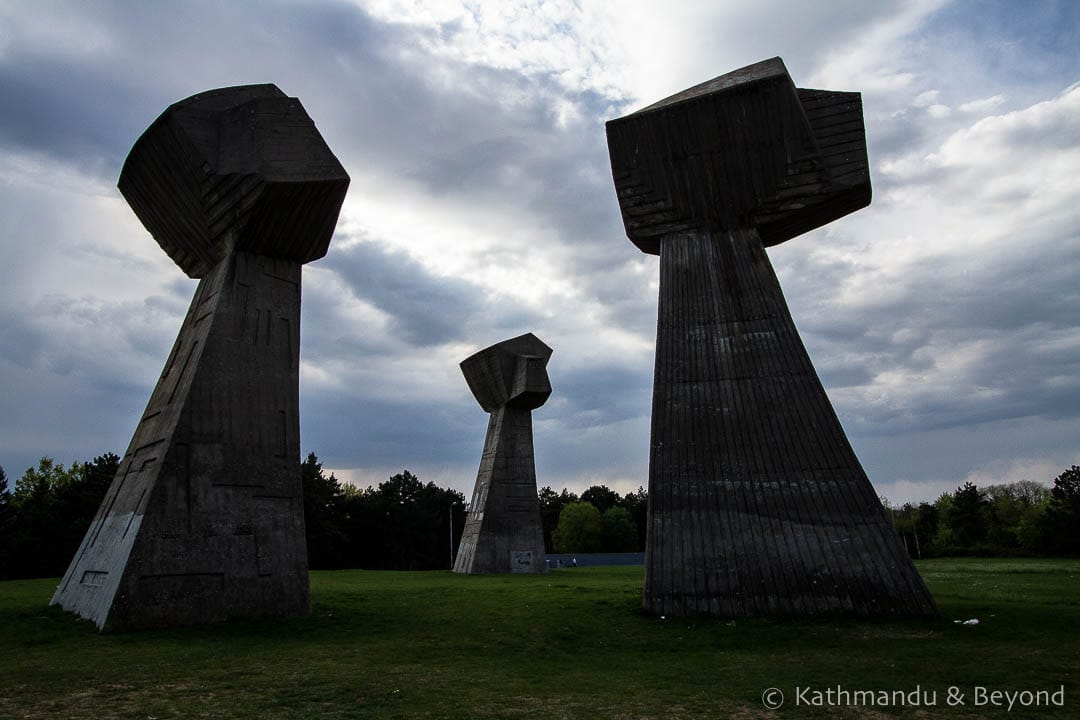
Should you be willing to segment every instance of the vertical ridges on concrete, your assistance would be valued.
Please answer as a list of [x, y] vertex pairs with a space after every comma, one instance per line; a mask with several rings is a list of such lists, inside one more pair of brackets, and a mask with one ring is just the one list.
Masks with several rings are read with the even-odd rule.
[[773, 614], [933, 615], [935, 606], [890, 524], [841, 427], [801, 341], [756, 230], [715, 234], [690, 232], [664, 237], [661, 253], [661, 277], [650, 474], [651, 479], [645, 606], [654, 612], [675, 615], [706, 613], [734, 616]]
[[326, 253], [349, 179], [297, 99], [287, 97], [272, 84], [212, 90], [171, 105], [135, 143], [118, 181], [119, 189], [161, 246], [187, 274], [201, 279], [175, 343], [107, 495], [52, 600], [109, 631], [217, 622], [221, 620], [307, 614], [310, 606], [300, 472], [298, 379], [301, 265]]
[[490, 415], [484, 448], [470, 507], [454, 567], [456, 573], [476, 573], [543, 572], [547, 567], [537, 490], [533, 449], [531, 410], [503, 406]]
[[306, 614], [309, 607], [306, 554], [299, 473], [298, 371], [299, 348], [300, 264], [237, 252], [201, 280], [175, 344], [107, 496], [52, 601], [95, 622], [100, 629], [115, 630], [214, 622], [232, 618]]
[[650, 458], [649, 505], [644, 608], [660, 614], [775, 615], [937, 616], [937, 608], [887, 518], [842, 429], [795, 328], [765, 249], [870, 204], [871, 190], [860, 94], [795, 88], [780, 58], [773, 58], [718, 77], [606, 124], [612, 173], [628, 237], [641, 251], [662, 256]]
[[269, 84], [221, 89], [196, 95], [169, 106], [136, 142], [125, 163], [118, 186], [132, 208], [166, 253], [191, 277], [200, 278], [233, 250], [288, 259], [303, 263], [325, 256], [350, 179], [297, 99]]
[[484, 447], [470, 506], [453, 569], [457, 573], [527, 573], [546, 572], [547, 567], [535, 472], [531, 411], [544, 404], [552, 391], [545, 367], [552, 351], [531, 333], [496, 344], [469, 357], [460, 364], [467, 383], [483, 409], [490, 413]]

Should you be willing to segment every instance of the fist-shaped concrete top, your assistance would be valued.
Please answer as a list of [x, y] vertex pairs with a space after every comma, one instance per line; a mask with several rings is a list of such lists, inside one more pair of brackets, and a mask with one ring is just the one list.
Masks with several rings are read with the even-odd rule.
[[504, 406], [531, 410], [542, 406], [551, 394], [551, 387], [545, 367], [553, 351], [530, 332], [491, 346], [473, 355], [461, 362], [460, 367], [471, 390], [483, 409], [490, 413]]
[[122, 169], [118, 185], [131, 207], [164, 250], [191, 277], [200, 278], [234, 250], [305, 263], [325, 256], [350, 179], [297, 98], [287, 96], [273, 84], [226, 87], [198, 94], [169, 106], [135, 143]]
[[659, 254], [661, 235], [692, 230], [723, 230], [756, 228], [765, 246], [775, 245], [870, 204], [871, 194], [860, 93], [796, 89], [781, 59], [776, 57], [720, 76], [606, 124], [613, 175], [627, 235], [644, 253]]

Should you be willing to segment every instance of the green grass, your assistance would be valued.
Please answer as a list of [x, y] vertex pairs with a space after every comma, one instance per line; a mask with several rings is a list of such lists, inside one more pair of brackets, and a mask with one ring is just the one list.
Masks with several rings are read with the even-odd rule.
[[[639, 613], [642, 568], [580, 568], [555, 571], [545, 576], [456, 576], [446, 572], [312, 572], [313, 614], [308, 618], [276, 622], [248, 622], [180, 630], [102, 636], [91, 625], [46, 605], [56, 580], [0, 582], [0, 718], [259, 718], [523, 718], [926, 717], [1080, 717], [1080, 560], [938, 559], [918, 564], [947, 619], [943, 622], [790, 622], [657, 619]], [[793, 708], [795, 686], [823, 689], [839, 685], [851, 690], [937, 690], [938, 706], [931, 708]], [[1065, 707], [1022, 711], [969, 705], [974, 685], [1003, 690], [1053, 689], [1065, 684]], [[761, 693], [771, 685], [783, 690], [789, 701], [774, 713], [762, 708]], [[968, 706], [950, 709], [944, 702], [949, 685], [968, 692]], [[977, 627], [956, 625], [953, 619], [979, 618]]]

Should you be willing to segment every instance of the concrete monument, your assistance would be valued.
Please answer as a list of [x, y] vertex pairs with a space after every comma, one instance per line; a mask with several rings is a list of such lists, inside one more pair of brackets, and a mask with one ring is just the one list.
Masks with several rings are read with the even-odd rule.
[[547, 570], [542, 526], [535, 475], [531, 412], [545, 403], [552, 392], [546, 369], [552, 350], [531, 333], [498, 343], [469, 357], [461, 363], [461, 369], [471, 390], [483, 409], [490, 414], [485, 443], [470, 507], [453, 570], [459, 573], [541, 573]]
[[868, 205], [871, 197], [860, 94], [796, 88], [778, 57], [718, 77], [606, 124], [613, 176], [628, 238], [644, 252], [660, 256], [660, 289], [653, 404], [644, 608], [667, 615], [710, 614], [734, 617], [777, 615], [936, 616], [936, 606], [898, 538], [847, 439], [801, 341], [765, 249]]
[[120, 174], [119, 189], [153, 237], [186, 274], [200, 280], [183, 325], [106, 498], [51, 601], [108, 631], [209, 623], [229, 619], [307, 614], [310, 605], [300, 475], [298, 380], [301, 264], [325, 256], [350, 179], [299, 102], [269, 84], [210, 90], [169, 106], [135, 143]]

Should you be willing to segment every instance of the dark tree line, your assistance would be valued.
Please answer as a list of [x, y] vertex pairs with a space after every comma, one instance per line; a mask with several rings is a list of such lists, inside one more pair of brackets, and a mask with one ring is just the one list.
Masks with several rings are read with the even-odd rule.
[[301, 466], [309, 563], [311, 569], [330, 569], [345, 568], [414, 570], [449, 568], [465, 524], [465, 498], [459, 491], [437, 487], [433, 482], [423, 483], [407, 469], [375, 487], [363, 489], [339, 482], [333, 474], [327, 476], [314, 453], [310, 453]]
[[76, 552], [118, 468], [120, 458], [111, 452], [86, 462], [75, 462], [68, 469], [46, 457], [41, 459], [36, 468], [29, 468], [15, 483], [14, 492], [10, 491], [5, 473], [0, 467], [0, 578], [53, 577], [62, 575]]
[[645, 546], [647, 494], [643, 488], [623, 496], [603, 485], [593, 485], [579, 496], [565, 489], [557, 494], [548, 486], [538, 492], [543, 526], [546, 553], [634, 552], [644, 551]]
[[[432, 569], [449, 568], [466, 520], [466, 498], [459, 492], [423, 482], [406, 470], [373, 487], [357, 488], [325, 473], [314, 452], [301, 465], [309, 562], [310, 568]], [[1052, 487], [1029, 481], [978, 488], [969, 482], [931, 503], [908, 503], [896, 508], [885, 502], [895, 527], [913, 557], [968, 554], [1080, 555], [1080, 467], [1074, 465], [1055, 478]], [[120, 458], [111, 452], [86, 462], [76, 462], [67, 468], [46, 457], [16, 480], [13, 489], [0, 467], [0, 579], [59, 576], [67, 569], [118, 468]], [[543, 487], [538, 495], [547, 552], [613, 552], [642, 551], [645, 545], [647, 494], [643, 488], [623, 496], [604, 486], [596, 484], [580, 494]]]
[[1080, 555], [1080, 467], [1073, 465], [1055, 478], [1051, 489], [1030, 480], [979, 488], [968, 481], [952, 493], [944, 493], [933, 503], [908, 503], [896, 508], [887, 506], [896, 529], [913, 557], [930, 557], [946, 555]]
[[[311, 568], [434, 569], [450, 567], [451, 548], [456, 548], [465, 521], [465, 499], [461, 493], [422, 482], [406, 470], [374, 488], [359, 489], [326, 475], [313, 452], [301, 465], [309, 562]], [[23, 474], [10, 489], [6, 473], [0, 466], [0, 579], [60, 576], [68, 568], [118, 469], [120, 458], [111, 452], [87, 462], [77, 462], [66, 468], [47, 456]], [[453, 516], [453, 537], [451, 541], [451, 512]]]

